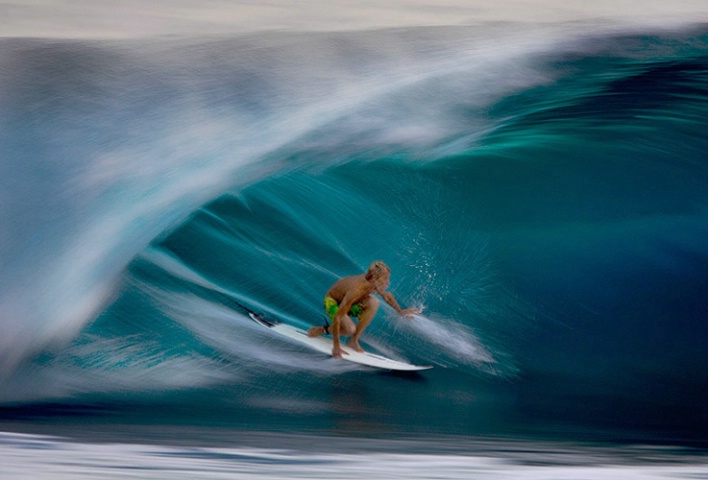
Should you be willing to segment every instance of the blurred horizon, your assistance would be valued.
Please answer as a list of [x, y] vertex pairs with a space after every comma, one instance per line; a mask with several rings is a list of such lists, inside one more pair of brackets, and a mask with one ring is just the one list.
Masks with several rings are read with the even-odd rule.
[[230, 2], [219, 0], [196, 2], [177, 0], [158, 0], [148, 4], [135, 0], [122, 2], [37, 0], [29, 2], [0, 1], [0, 37], [73, 38], [113, 39], [179, 35], [237, 35], [268, 31], [351, 31], [432, 26], [458, 26], [500, 22], [535, 24], [594, 21], [628, 26], [632, 24], [671, 28], [683, 23], [702, 23], [708, 20], [708, 9], [705, 2], [688, 0], [670, 2], [633, 0], [618, 2], [604, 0], [591, 2], [546, 0], [536, 1], [520, 0], [503, 2], [448, 0], [437, 2], [422, 0], [394, 0], [386, 3], [312, 0], [301, 1], [295, 6], [290, 2], [279, 0], [260, 5], [248, 1]]

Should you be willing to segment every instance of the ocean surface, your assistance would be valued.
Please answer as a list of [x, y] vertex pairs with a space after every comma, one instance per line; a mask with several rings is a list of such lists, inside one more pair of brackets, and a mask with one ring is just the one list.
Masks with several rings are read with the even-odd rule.
[[[406, 27], [337, 32], [262, 31], [240, 35], [164, 36], [115, 39], [0, 37], [0, 477], [5, 478], [497, 478], [511, 479], [708, 478], [708, 23], [662, 27], [589, 22], [485, 23], [469, 26]], [[248, 309], [302, 328], [322, 324], [322, 296], [338, 277], [360, 273], [377, 258], [392, 266], [392, 292], [403, 306], [423, 307], [422, 314], [406, 320], [383, 306], [362, 339], [367, 350], [435, 368], [411, 376], [378, 371], [322, 355], [260, 327], [246, 315]]]

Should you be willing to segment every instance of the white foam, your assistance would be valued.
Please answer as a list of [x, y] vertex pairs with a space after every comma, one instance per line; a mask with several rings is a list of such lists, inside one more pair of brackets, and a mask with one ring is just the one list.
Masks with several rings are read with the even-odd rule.
[[[302, 445], [293, 444], [293, 448], [221, 447], [186, 447], [129, 443], [87, 443], [46, 436], [0, 432], [0, 455], [3, 459], [0, 471], [4, 480], [23, 480], [30, 477], [41, 480], [68, 479], [116, 479], [128, 476], [144, 479], [243, 479], [296, 479], [307, 478], [338, 479], [389, 478], [457, 480], [479, 479], [488, 480], [624, 480], [659, 480], [685, 478], [707, 478], [708, 470], [705, 460], [687, 460], [678, 456], [666, 457], [664, 462], [630, 462], [620, 455], [596, 458], [592, 449], [582, 450], [569, 454], [564, 451], [537, 454], [530, 458], [522, 452], [506, 451], [459, 454], [382, 452], [350, 453], [344, 447], [342, 453], [302, 451]], [[576, 462], [558, 463], [559, 454]]]
[[495, 363], [493, 356], [484, 346], [474, 333], [466, 326], [453, 320], [435, 315], [432, 319], [422, 315], [414, 315], [411, 321], [399, 321], [400, 328], [414, 331], [416, 335], [434, 346], [438, 350], [443, 352], [448, 356], [459, 362], [466, 364]]

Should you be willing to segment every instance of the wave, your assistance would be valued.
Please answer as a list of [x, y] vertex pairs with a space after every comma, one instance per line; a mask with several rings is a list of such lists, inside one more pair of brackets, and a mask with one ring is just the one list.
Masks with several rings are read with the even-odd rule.
[[[118, 275], [142, 249], [186, 219], [192, 212], [227, 189], [242, 186], [298, 166], [293, 157], [301, 147], [309, 151], [305, 164], [326, 166], [349, 159], [315, 158], [328, 145], [358, 150], [356, 137], [370, 137], [373, 131], [389, 138], [366, 138], [367, 148], [400, 148], [400, 143], [435, 144], [451, 132], [434, 132], [447, 125], [429, 125], [423, 114], [410, 111], [410, 97], [456, 64], [463, 71], [473, 71], [487, 62], [498, 63], [464, 47], [448, 54], [449, 35], [444, 31], [421, 35], [411, 32], [357, 36], [300, 35], [215, 41], [117, 42], [2, 40], [3, 97], [10, 99], [3, 107], [3, 225], [2, 256], [4, 263], [2, 315], [7, 333], [2, 344], [4, 371], [9, 371], [26, 356], [55, 342], [69, 341], [110, 301]], [[537, 81], [519, 76], [495, 95]], [[486, 103], [479, 93], [469, 90], [467, 103]], [[442, 106], [431, 101], [430, 108], [443, 108], [453, 98], [442, 90]], [[380, 112], [389, 110], [396, 118], [385, 119]], [[387, 128], [370, 124], [375, 117]], [[485, 90], [495, 90], [496, 81]]]
[[708, 37], [704, 26], [667, 32], [622, 32], [549, 25], [545, 27], [427, 28], [333, 34], [260, 34], [242, 38], [109, 41], [0, 40], [0, 116], [0, 221], [0, 322], [0, 361], [3, 403], [200, 391], [239, 385], [238, 401], [256, 408], [306, 412], [322, 408], [322, 379], [363, 372], [356, 366], [317, 357], [300, 346], [270, 336], [233, 307], [233, 301], [302, 327], [320, 323], [320, 298], [336, 277], [356, 273], [378, 257], [393, 266], [393, 290], [402, 303], [426, 307], [412, 322], [383, 310], [367, 332], [368, 348], [399, 358], [430, 362], [447, 372], [443, 387], [463, 404], [479, 386], [523, 385], [527, 410], [544, 413], [558, 406], [539, 393], [553, 391], [567, 398], [635, 400], [665, 386], [651, 413], [662, 412], [678, 404], [699, 417], [706, 367], [703, 355], [706, 271], [708, 266], [705, 141], [708, 100]]

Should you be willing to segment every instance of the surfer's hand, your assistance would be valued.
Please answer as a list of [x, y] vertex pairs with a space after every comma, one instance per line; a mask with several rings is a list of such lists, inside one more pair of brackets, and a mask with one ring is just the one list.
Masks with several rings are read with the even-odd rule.
[[416, 314], [420, 314], [423, 310], [419, 308], [407, 308], [409, 309], [402, 310], [399, 315], [406, 317], [410, 317]]
[[334, 346], [332, 352], [332, 356], [335, 358], [342, 358], [342, 355], [348, 355], [348, 352], [342, 350], [340, 346]]

